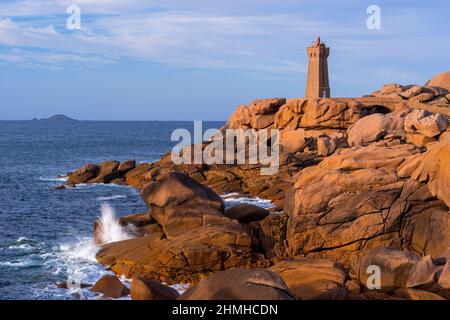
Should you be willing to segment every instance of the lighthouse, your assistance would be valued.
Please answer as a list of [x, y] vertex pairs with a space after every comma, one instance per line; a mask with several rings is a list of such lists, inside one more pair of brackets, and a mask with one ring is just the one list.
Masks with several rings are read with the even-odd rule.
[[325, 44], [321, 42], [320, 35], [317, 39], [311, 46], [307, 48], [308, 59], [309, 61], [308, 66], [308, 70], [306, 90], [305, 97], [310, 99], [325, 98], [330, 98], [330, 89], [328, 71], [328, 64], [327, 59], [329, 55], [330, 50]]

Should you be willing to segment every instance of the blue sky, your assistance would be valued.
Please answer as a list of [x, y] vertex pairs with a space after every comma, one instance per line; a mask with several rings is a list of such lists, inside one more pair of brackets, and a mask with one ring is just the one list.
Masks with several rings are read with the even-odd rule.
[[[399, 1], [249, 0], [0, 0], [0, 120], [41, 118], [60, 112], [78, 119], [103, 120], [226, 120], [236, 107], [256, 98], [277, 97], [299, 97], [304, 95], [307, 61], [305, 49], [318, 34], [331, 49], [329, 61], [332, 96], [361, 96], [379, 88], [383, 83], [422, 84], [436, 74], [450, 69], [450, 4], [449, 0], [423, 1]], [[81, 9], [81, 30], [66, 30], [67, 6], [77, 4]], [[367, 7], [374, 4], [381, 8], [381, 30], [370, 30], [366, 27]]]

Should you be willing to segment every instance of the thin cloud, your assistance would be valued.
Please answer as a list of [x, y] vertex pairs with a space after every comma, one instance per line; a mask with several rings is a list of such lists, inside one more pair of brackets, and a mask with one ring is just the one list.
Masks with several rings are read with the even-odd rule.
[[[55, 62], [50, 59], [39, 60], [41, 56], [30, 53], [26, 59], [31, 61], [34, 56], [37, 64], [63, 63], [61, 61], [86, 62], [77, 58], [81, 56], [97, 57], [98, 62], [120, 60], [110, 58], [111, 55], [183, 67], [219, 69], [232, 69], [249, 72], [261, 72], [267, 74], [295, 74], [306, 71], [306, 60], [304, 48], [318, 32], [340, 57], [348, 56], [341, 63], [349, 63], [348, 55], [361, 59], [417, 59], [430, 52], [430, 47], [442, 47], [432, 53], [435, 59], [442, 58], [449, 48], [449, 44], [443, 43], [441, 34], [430, 35], [427, 19], [423, 19], [423, 13], [413, 9], [383, 11], [383, 29], [378, 32], [370, 32], [365, 26], [365, 11], [349, 20], [333, 20], [326, 16], [319, 19], [314, 19], [305, 14], [269, 14], [259, 7], [255, 9], [255, 14], [247, 15], [219, 14], [220, 10], [227, 11], [228, 5], [223, 4], [220, 9], [205, 7], [211, 12], [173, 11], [173, 7], [196, 8], [193, 1], [182, 2], [175, 0], [166, 1], [84, 0], [73, 1], [65, 0], [19, 0], [0, 4], [0, 15], [11, 17], [0, 19], [0, 44], [8, 49], [20, 47], [22, 55], [26, 55], [26, 51], [47, 50], [53, 55], [59, 53], [65, 58]], [[65, 31], [65, 7], [72, 3], [80, 4], [84, 13], [95, 14], [82, 19], [82, 31]], [[21, 16], [34, 16], [32, 19], [16, 19]], [[16, 60], [4, 58], [7, 63], [14, 64]], [[50, 19], [48, 15], [60, 15]], [[250, 7], [248, 2], [241, 7]], [[414, 25], [410, 21], [420, 21]]]

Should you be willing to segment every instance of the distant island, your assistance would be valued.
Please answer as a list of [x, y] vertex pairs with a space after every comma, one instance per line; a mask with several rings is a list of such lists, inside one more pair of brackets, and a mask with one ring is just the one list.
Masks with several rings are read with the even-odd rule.
[[[44, 120], [61, 121], [76, 121], [76, 120], [65, 115], [60, 114], [56, 114], [48, 118], [40, 119], [39, 120]], [[34, 120], [38, 120], [37, 118], [32, 119]]]

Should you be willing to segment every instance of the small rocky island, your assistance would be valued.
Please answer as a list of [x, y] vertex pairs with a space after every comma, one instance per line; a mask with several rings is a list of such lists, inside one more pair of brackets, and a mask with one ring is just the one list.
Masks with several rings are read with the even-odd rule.
[[[148, 212], [131, 214], [120, 219], [122, 226], [135, 235], [132, 239], [104, 244], [99, 236], [101, 225], [95, 223], [94, 238], [100, 247], [96, 259], [115, 273], [132, 279], [131, 294], [132, 299], [422, 299], [433, 300], [450, 299], [450, 133], [448, 129], [450, 109], [450, 71], [425, 85], [389, 84], [363, 98], [281, 98], [258, 100], [238, 107], [224, 128], [280, 129], [280, 170], [275, 176], [260, 176], [260, 165], [173, 165], [169, 152], [155, 163], [136, 164], [133, 160], [122, 162], [112, 161], [88, 165], [68, 174], [67, 186], [73, 187], [81, 183], [113, 183], [137, 187], [148, 207]], [[220, 196], [231, 192], [272, 200], [276, 207], [272, 212], [252, 205], [241, 205], [226, 209]], [[99, 280], [92, 290], [114, 297], [129, 294], [129, 290], [113, 275]], [[381, 273], [379, 289], [371, 290], [369, 266], [379, 266]], [[182, 295], [163, 284], [188, 283], [193, 286]]]
[[[40, 120], [57, 121], [76, 121], [76, 120], [65, 115], [61, 114], [56, 114], [47, 118], [40, 119]], [[33, 119], [36, 120], [38, 119]]]

